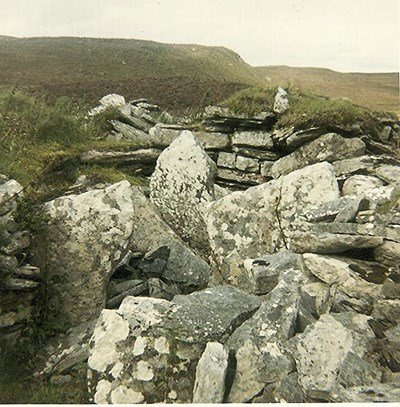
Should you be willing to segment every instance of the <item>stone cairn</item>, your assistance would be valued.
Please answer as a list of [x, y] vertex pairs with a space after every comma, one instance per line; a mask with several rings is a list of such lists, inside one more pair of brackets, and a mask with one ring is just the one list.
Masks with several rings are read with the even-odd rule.
[[[72, 328], [46, 349], [45, 362], [36, 375], [63, 383], [74, 365], [87, 359], [89, 390], [95, 403], [132, 403], [313, 402], [317, 401], [346, 402], [400, 401], [400, 163], [393, 151], [400, 139], [398, 122], [384, 117], [371, 134], [360, 125], [344, 127], [272, 130], [278, 115], [288, 108], [287, 98], [280, 89], [276, 111], [246, 118], [219, 107], [206, 108], [201, 126], [172, 123], [172, 117], [143, 99], [128, 103], [119, 95], [107, 95], [91, 116], [111, 105], [119, 109], [120, 117], [112, 122], [114, 130], [107, 136], [113, 140], [134, 140], [136, 148], [85, 152], [81, 161], [119, 167], [128, 173], [150, 175], [150, 188], [132, 187], [126, 181], [110, 186], [97, 186], [82, 178], [71, 189], [69, 194], [46, 204], [45, 209], [53, 219], [48, 231], [52, 253], [46, 266], [46, 278], [55, 278], [54, 293], [60, 300], [58, 312], [68, 317]], [[65, 235], [69, 244], [58, 245]]]

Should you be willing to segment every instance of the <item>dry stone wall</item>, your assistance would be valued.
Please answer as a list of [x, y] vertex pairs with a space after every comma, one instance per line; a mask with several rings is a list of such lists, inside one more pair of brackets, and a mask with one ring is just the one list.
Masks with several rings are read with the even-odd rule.
[[[341, 172], [346, 171], [345, 165], [356, 165], [357, 159], [363, 168], [353, 168], [352, 173], [363, 173], [372, 169], [367, 161], [380, 160], [380, 164], [397, 165], [398, 161], [392, 157], [394, 147], [400, 143], [400, 125], [392, 119], [382, 118], [379, 125], [372, 134], [366, 134], [360, 126], [338, 128], [333, 126], [329, 129], [314, 127], [305, 130], [287, 129], [273, 130], [279, 113], [262, 113], [249, 117], [231, 112], [229, 109], [210, 105], [204, 111], [200, 125], [194, 125], [190, 122], [178, 124], [173, 124], [173, 118], [157, 106], [149, 103], [143, 99], [126, 103], [123, 98], [116, 95], [105, 97], [106, 103], [115, 99], [115, 106], [119, 107], [122, 117], [112, 122], [114, 130], [107, 136], [110, 140], [129, 140], [137, 143], [138, 148], [131, 151], [90, 151], [81, 157], [83, 162], [94, 162], [107, 165], [112, 164], [134, 174], [151, 175], [161, 152], [166, 148], [186, 130], [190, 130], [217, 165], [216, 183], [231, 190], [246, 189], [250, 186], [257, 185], [312, 164], [324, 161], [332, 163]], [[92, 114], [102, 110], [103, 103], [99, 108], [94, 109]]]
[[25, 230], [13, 219], [17, 208], [17, 194], [22, 195], [22, 187], [17, 181], [8, 179], [6, 176], [0, 175], [0, 352], [6, 352], [13, 348], [27, 325], [32, 319], [34, 312], [34, 302], [37, 298], [41, 277], [40, 269], [29, 264], [27, 260], [29, 247], [31, 240], [29, 231]]

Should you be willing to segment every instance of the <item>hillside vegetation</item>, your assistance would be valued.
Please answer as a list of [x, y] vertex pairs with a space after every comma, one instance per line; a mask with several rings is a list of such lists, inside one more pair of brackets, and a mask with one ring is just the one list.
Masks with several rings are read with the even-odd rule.
[[225, 97], [243, 87], [260, 82], [257, 73], [234, 52], [222, 47], [212, 47], [189, 45], [162, 44], [150, 41], [134, 40], [75, 38], [34, 38], [20, 39], [0, 36], [0, 85], [16, 85], [44, 91], [52, 96], [57, 97], [66, 95], [85, 99], [90, 102], [96, 101], [107, 93], [116, 92], [124, 95], [129, 99], [145, 97], [172, 110], [181, 110], [187, 107], [197, 107], [201, 102], [212, 103]]
[[269, 86], [296, 86], [304, 91], [332, 98], [348, 98], [355, 104], [374, 110], [395, 112], [398, 116], [400, 112], [399, 87], [399, 73], [342, 73], [327, 69], [317, 68], [297, 68], [285, 66], [264, 66], [254, 68], [255, 70]]
[[76, 98], [92, 104], [107, 93], [119, 93], [130, 99], [145, 97], [171, 111], [181, 113], [211, 104], [216, 104], [244, 88], [255, 85], [272, 87], [294, 85], [303, 91], [329, 97], [347, 97], [355, 104], [372, 109], [399, 113], [399, 73], [366, 74], [362, 73], [340, 73], [326, 69], [312, 68], [295, 68], [280, 66], [251, 67], [236, 53], [226, 48], [195, 45], [164, 44], [150, 41], [126, 39], [60, 38], [17, 38], [0, 36], [0, 87], [16, 86], [24, 88], [31, 93], [47, 93], [53, 100], [63, 95]]

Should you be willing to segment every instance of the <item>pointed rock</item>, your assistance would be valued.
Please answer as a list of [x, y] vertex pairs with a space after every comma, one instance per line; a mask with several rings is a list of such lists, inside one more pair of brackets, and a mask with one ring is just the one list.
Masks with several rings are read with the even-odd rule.
[[193, 392], [193, 403], [222, 403], [223, 401], [225, 389], [225, 381], [228, 365], [228, 351], [219, 342], [208, 342], [204, 352], [199, 360], [196, 370], [196, 379]]
[[150, 197], [152, 201], [159, 209], [164, 219], [184, 240], [192, 243], [198, 247], [203, 248], [209, 247], [204, 220], [207, 205], [214, 200], [214, 180], [216, 173], [216, 165], [208, 156], [194, 136], [190, 131], [183, 131], [180, 137], [175, 140], [158, 158], [157, 165], [150, 182]]

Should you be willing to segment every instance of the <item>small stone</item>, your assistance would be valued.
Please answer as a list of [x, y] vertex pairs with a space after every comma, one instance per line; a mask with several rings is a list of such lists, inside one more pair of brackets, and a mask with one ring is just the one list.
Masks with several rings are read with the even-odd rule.
[[222, 167], [234, 169], [236, 166], [236, 154], [233, 153], [221, 152], [218, 154], [218, 158], [217, 165], [220, 167]]
[[269, 132], [247, 131], [241, 131], [233, 133], [235, 134], [232, 137], [232, 144], [235, 146], [240, 146], [261, 147], [265, 149], [273, 148], [273, 143], [272, 136]]
[[382, 244], [375, 248], [374, 251], [375, 259], [379, 262], [384, 264], [388, 266], [398, 266], [400, 263], [400, 243], [386, 240]]
[[247, 157], [237, 156], [236, 159], [236, 168], [242, 171], [259, 173], [260, 169], [260, 165], [258, 160], [256, 159], [251, 158]]
[[223, 401], [225, 389], [225, 381], [228, 365], [228, 351], [219, 342], [208, 342], [205, 350], [198, 362], [196, 370], [196, 378], [193, 393], [193, 403], [222, 403]]
[[289, 109], [290, 105], [289, 104], [288, 94], [283, 88], [279, 87], [278, 88], [277, 93], [276, 93], [274, 102], [273, 111], [280, 114], [285, 112], [285, 111]]
[[0, 328], [4, 328], [9, 327], [13, 325], [17, 322], [17, 313], [15, 312], [11, 312], [4, 314], [0, 315]]

